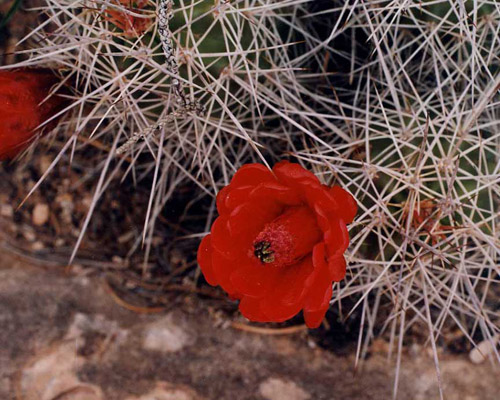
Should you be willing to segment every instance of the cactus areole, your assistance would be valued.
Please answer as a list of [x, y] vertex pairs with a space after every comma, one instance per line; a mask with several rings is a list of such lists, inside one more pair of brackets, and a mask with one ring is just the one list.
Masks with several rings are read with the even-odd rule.
[[211, 229], [211, 233], [203, 238], [198, 251], [198, 262], [208, 283], [214, 286], [219, 284], [232, 298], [240, 300], [239, 308], [243, 315], [252, 321], [265, 322], [280, 322], [290, 319], [302, 309], [307, 326], [314, 329], [320, 325], [328, 308], [332, 293], [332, 282], [343, 280], [346, 272], [344, 253], [349, 243], [349, 239], [346, 224], [352, 222], [357, 210], [357, 205], [353, 197], [346, 191], [338, 186], [329, 187], [321, 184], [316, 176], [299, 165], [284, 161], [275, 165], [272, 171], [260, 164], [246, 164], [238, 170], [229, 184], [220, 191], [217, 197], [217, 207], [219, 214]]

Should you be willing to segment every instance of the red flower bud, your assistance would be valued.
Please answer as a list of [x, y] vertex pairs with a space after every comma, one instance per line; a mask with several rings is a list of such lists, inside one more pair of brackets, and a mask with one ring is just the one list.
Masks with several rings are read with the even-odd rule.
[[350, 194], [338, 186], [330, 187], [321, 184], [313, 174], [298, 165], [284, 161], [275, 165], [272, 172], [261, 164], [246, 164], [238, 170], [229, 184], [220, 191], [217, 197], [217, 207], [220, 214], [212, 226], [211, 233], [202, 240], [198, 252], [198, 262], [208, 283], [214, 286], [219, 284], [232, 298], [240, 300], [239, 308], [243, 315], [252, 321], [265, 322], [283, 322], [303, 310], [306, 323], [311, 329], [319, 326], [328, 308], [332, 293], [332, 282], [344, 279], [346, 266], [343, 254], [349, 242], [346, 224], [352, 222], [357, 210], [356, 202]]
[[[153, 22], [152, 18], [143, 18], [132, 15], [122, 9], [122, 10], [110, 8], [106, 8], [104, 12], [104, 18], [123, 31], [124, 36], [131, 38], [140, 36], [147, 31]], [[146, 0], [133, 1], [131, 0], [116, 0], [116, 4], [120, 4], [130, 11], [137, 13], [141, 13], [141, 9], [148, 5]]]
[[38, 136], [50, 130], [56, 124], [55, 120], [42, 127], [39, 126], [62, 110], [67, 102], [64, 98], [56, 94], [49, 95], [53, 86], [57, 84], [58, 79], [50, 70], [40, 69], [19, 69], [15, 70], [0, 70], [0, 160], [12, 158], [25, 148]]

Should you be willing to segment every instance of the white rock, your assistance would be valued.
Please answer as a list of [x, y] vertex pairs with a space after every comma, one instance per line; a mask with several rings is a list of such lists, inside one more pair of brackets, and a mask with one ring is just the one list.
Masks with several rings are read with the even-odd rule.
[[[79, 369], [86, 364], [87, 360], [93, 354], [82, 354], [90, 334], [96, 337], [101, 337], [105, 340], [112, 339], [112, 343], [102, 347], [107, 350], [124, 342], [128, 332], [119, 328], [118, 323], [107, 319], [101, 315], [89, 315], [77, 313], [67, 331], [63, 340], [45, 349], [37, 354], [21, 369], [20, 378], [20, 388], [23, 400], [52, 400], [56, 399], [73, 400], [104, 400], [104, 396], [100, 387], [80, 381], [78, 374]], [[104, 353], [100, 353], [98, 357], [102, 357]]]
[[493, 351], [499, 340], [499, 336], [497, 335], [490, 340], [488, 339], [481, 342], [475, 348], [470, 351], [469, 356], [470, 361], [475, 364], [479, 364], [485, 361], [488, 357]]
[[260, 384], [259, 389], [260, 394], [267, 400], [306, 400], [310, 398], [310, 395], [292, 381], [277, 379], [279, 378], [270, 378]]
[[169, 383], [165, 382], [157, 382], [156, 388], [146, 394], [139, 397], [134, 396], [125, 398], [125, 400], [200, 400], [200, 397], [191, 389], [187, 387], [178, 385], [173, 385]]
[[102, 400], [104, 399], [101, 389], [97, 386], [81, 382], [78, 377], [76, 371], [83, 363], [83, 358], [78, 356], [76, 352], [76, 347], [73, 341], [64, 341], [55, 345], [36, 356], [21, 370], [20, 388], [23, 400], [52, 400], [56, 398], [62, 398], [64, 392], [68, 394], [63, 397], [69, 400]]
[[184, 329], [180, 324], [176, 322], [171, 314], [166, 316], [166, 317], [147, 326], [144, 331], [144, 336], [143, 347], [148, 350], [163, 352], [175, 352], [180, 350], [187, 345], [193, 342], [192, 338]]

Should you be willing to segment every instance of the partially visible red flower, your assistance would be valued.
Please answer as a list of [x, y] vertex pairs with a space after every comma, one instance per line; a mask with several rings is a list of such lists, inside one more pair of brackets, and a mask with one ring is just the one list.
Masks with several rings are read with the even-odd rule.
[[352, 221], [357, 211], [357, 204], [350, 194], [338, 186], [329, 187], [321, 184], [316, 176], [299, 165], [284, 161], [275, 165], [271, 171], [261, 164], [246, 164], [238, 170], [229, 184], [220, 191], [217, 197], [217, 207], [219, 214], [211, 229], [211, 233], [203, 238], [198, 251], [198, 262], [208, 283], [214, 286], [219, 285], [234, 299], [240, 299], [239, 310], [251, 321], [266, 322], [283, 322], [303, 310], [307, 327], [314, 328], [320, 325], [328, 308], [332, 293], [332, 282], [342, 280], [346, 272], [344, 253], [350, 242], [346, 225]]
[[38, 136], [50, 130], [56, 122], [55, 120], [43, 127], [39, 127], [65, 107], [67, 100], [56, 94], [49, 95], [52, 89], [60, 80], [48, 69], [17, 69], [15, 70], [0, 70], [0, 160], [12, 158], [25, 148]]
[[[441, 241], [446, 240], [446, 231], [450, 231], [461, 227], [457, 226], [443, 225], [440, 221], [442, 217], [442, 212], [438, 203], [431, 199], [424, 199], [415, 204], [411, 221], [411, 226], [416, 229], [418, 234], [426, 235], [430, 237], [433, 245]], [[410, 203], [408, 202], [404, 205], [403, 212], [403, 216], [406, 222], [410, 216], [409, 208], [410, 210]]]
[[[142, 35], [149, 28], [153, 21], [153, 18], [144, 18], [135, 16], [122, 9], [122, 10], [111, 8], [107, 8], [104, 12], [104, 18], [123, 31], [124, 36], [133, 38]], [[115, 0], [116, 4], [120, 4], [126, 8], [126, 10], [141, 14], [142, 9], [147, 5], [147, 0], [139, 0], [135, 1], [131, 0]]]

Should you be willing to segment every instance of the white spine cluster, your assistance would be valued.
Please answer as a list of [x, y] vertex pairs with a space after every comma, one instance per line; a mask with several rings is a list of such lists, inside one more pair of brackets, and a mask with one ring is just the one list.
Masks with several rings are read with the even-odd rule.
[[158, 12], [158, 31], [160, 38], [165, 59], [165, 63], [168, 71], [172, 74], [172, 85], [176, 99], [181, 109], [170, 113], [166, 117], [158, 122], [153, 126], [147, 128], [141, 132], [134, 132], [132, 136], [121, 146], [117, 149], [116, 154], [121, 155], [132, 149], [136, 143], [142, 139], [146, 139], [151, 135], [161, 130], [167, 125], [175, 120], [176, 117], [183, 117], [192, 112], [201, 117], [204, 113], [204, 107], [197, 101], [192, 101], [186, 96], [182, 82], [179, 75], [179, 68], [169, 28], [169, 21], [173, 16], [172, 6], [174, 5], [172, 0], [160, 0]]

